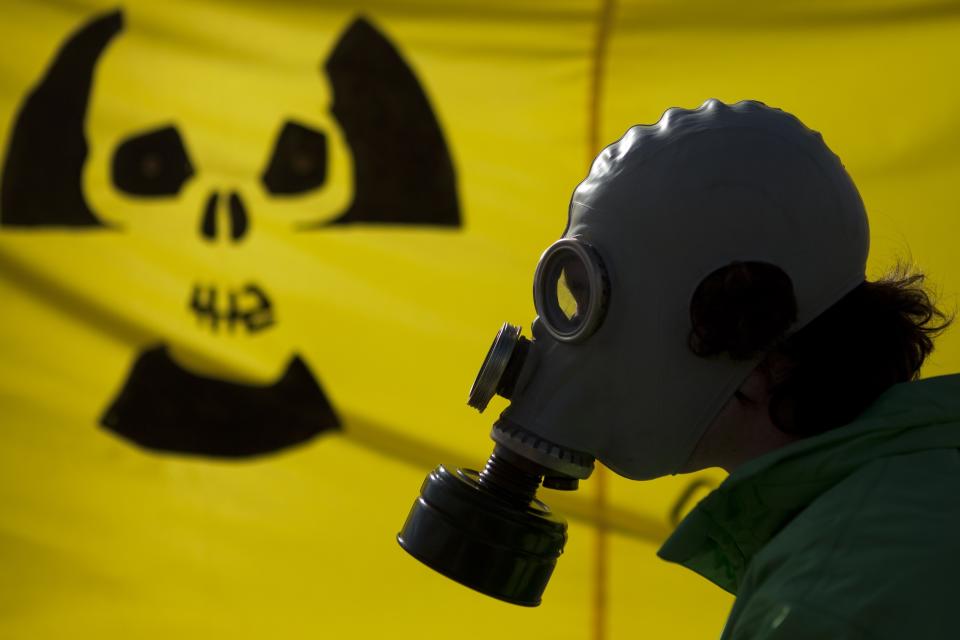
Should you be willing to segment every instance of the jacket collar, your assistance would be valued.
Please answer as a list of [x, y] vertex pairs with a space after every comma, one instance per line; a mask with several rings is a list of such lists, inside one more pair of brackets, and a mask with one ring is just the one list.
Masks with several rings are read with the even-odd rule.
[[782, 528], [817, 497], [862, 466], [878, 458], [930, 449], [960, 446], [960, 373], [894, 385], [852, 423], [765, 454], [741, 466], [688, 514], [657, 553], [661, 558], [684, 565], [735, 595], [751, 558]]

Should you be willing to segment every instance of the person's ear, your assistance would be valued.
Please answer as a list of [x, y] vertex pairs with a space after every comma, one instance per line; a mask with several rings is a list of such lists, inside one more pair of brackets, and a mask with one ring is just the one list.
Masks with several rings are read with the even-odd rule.
[[774, 351], [767, 354], [759, 368], [763, 369], [766, 382], [764, 394], [765, 400], [769, 405], [768, 410], [771, 422], [781, 431], [785, 433], [792, 433], [795, 421], [794, 400], [792, 393], [776, 393], [777, 389], [789, 384], [789, 380], [796, 363], [790, 358], [782, 353]]
[[743, 404], [765, 404], [770, 398], [775, 388], [788, 379], [793, 366], [792, 362], [786, 355], [773, 351], [767, 354], [744, 381], [734, 395]]
[[761, 368], [766, 375], [770, 389], [774, 388], [784, 383], [790, 376], [794, 366], [793, 360], [786, 355], [778, 351], [774, 350], [767, 353], [758, 368]]

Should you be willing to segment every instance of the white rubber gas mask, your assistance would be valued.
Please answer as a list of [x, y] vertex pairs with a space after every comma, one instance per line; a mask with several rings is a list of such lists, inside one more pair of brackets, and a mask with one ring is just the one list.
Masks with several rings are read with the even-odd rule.
[[749, 101], [728, 105], [711, 99], [695, 110], [669, 109], [654, 126], [634, 126], [599, 155], [572, 197], [566, 231], [541, 257], [533, 280], [537, 317], [532, 326], [533, 340], [522, 339], [517, 328], [506, 324], [492, 346], [472, 390], [470, 404], [482, 410], [495, 392], [512, 401], [494, 425], [495, 455], [525, 465], [549, 486], [572, 486], [589, 475], [595, 459], [629, 479], [651, 479], [681, 471], [709, 424], [760, 361], [696, 356], [688, 346], [692, 327], [690, 304], [698, 285], [711, 273], [734, 262], [764, 262], [780, 268], [791, 280], [797, 304], [797, 319], [786, 335], [797, 331], [864, 280], [869, 228], [860, 196], [841, 163], [816, 133], [788, 113]]

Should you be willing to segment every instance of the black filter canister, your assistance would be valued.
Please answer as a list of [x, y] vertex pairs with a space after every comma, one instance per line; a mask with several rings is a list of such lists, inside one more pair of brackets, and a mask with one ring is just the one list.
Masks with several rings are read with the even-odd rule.
[[566, 522], [552, 513], [549, 507], [534, 497], [540, 478], [523, 474], [510, 464], [491, 456], [483, 473], [459, 468], [454, 474], [441, 464], [428, 475], [397, 539], [403, 549], [428, 566], [451, 579], [487, 595], [518, 605], [537, 607], [566, 541]]

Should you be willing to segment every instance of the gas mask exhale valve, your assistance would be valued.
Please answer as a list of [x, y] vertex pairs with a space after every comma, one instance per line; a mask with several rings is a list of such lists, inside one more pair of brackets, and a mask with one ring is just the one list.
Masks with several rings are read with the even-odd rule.
[[[397, 539], [406, 551], [441, 574], [485, 594], [518, 605], [537, 606], [566, 541], [566, 522], [535, 496], [539, 487], [567, 490], [577, 489], [579, 479], [588, 477], [593, 467], [593, 457], [568, 451], [500, 420], [494, 426], [491, 435], [496, 444], [482, 471], [458, 469], [453, 473], [441, 464], [428, 475]], [[531, 342], [520, 336], [520, 328], [505, 323], [492, 344], [470, 393], [469, 404], [482, 412], [494, 394], [510, 398], [529, 351]]]

